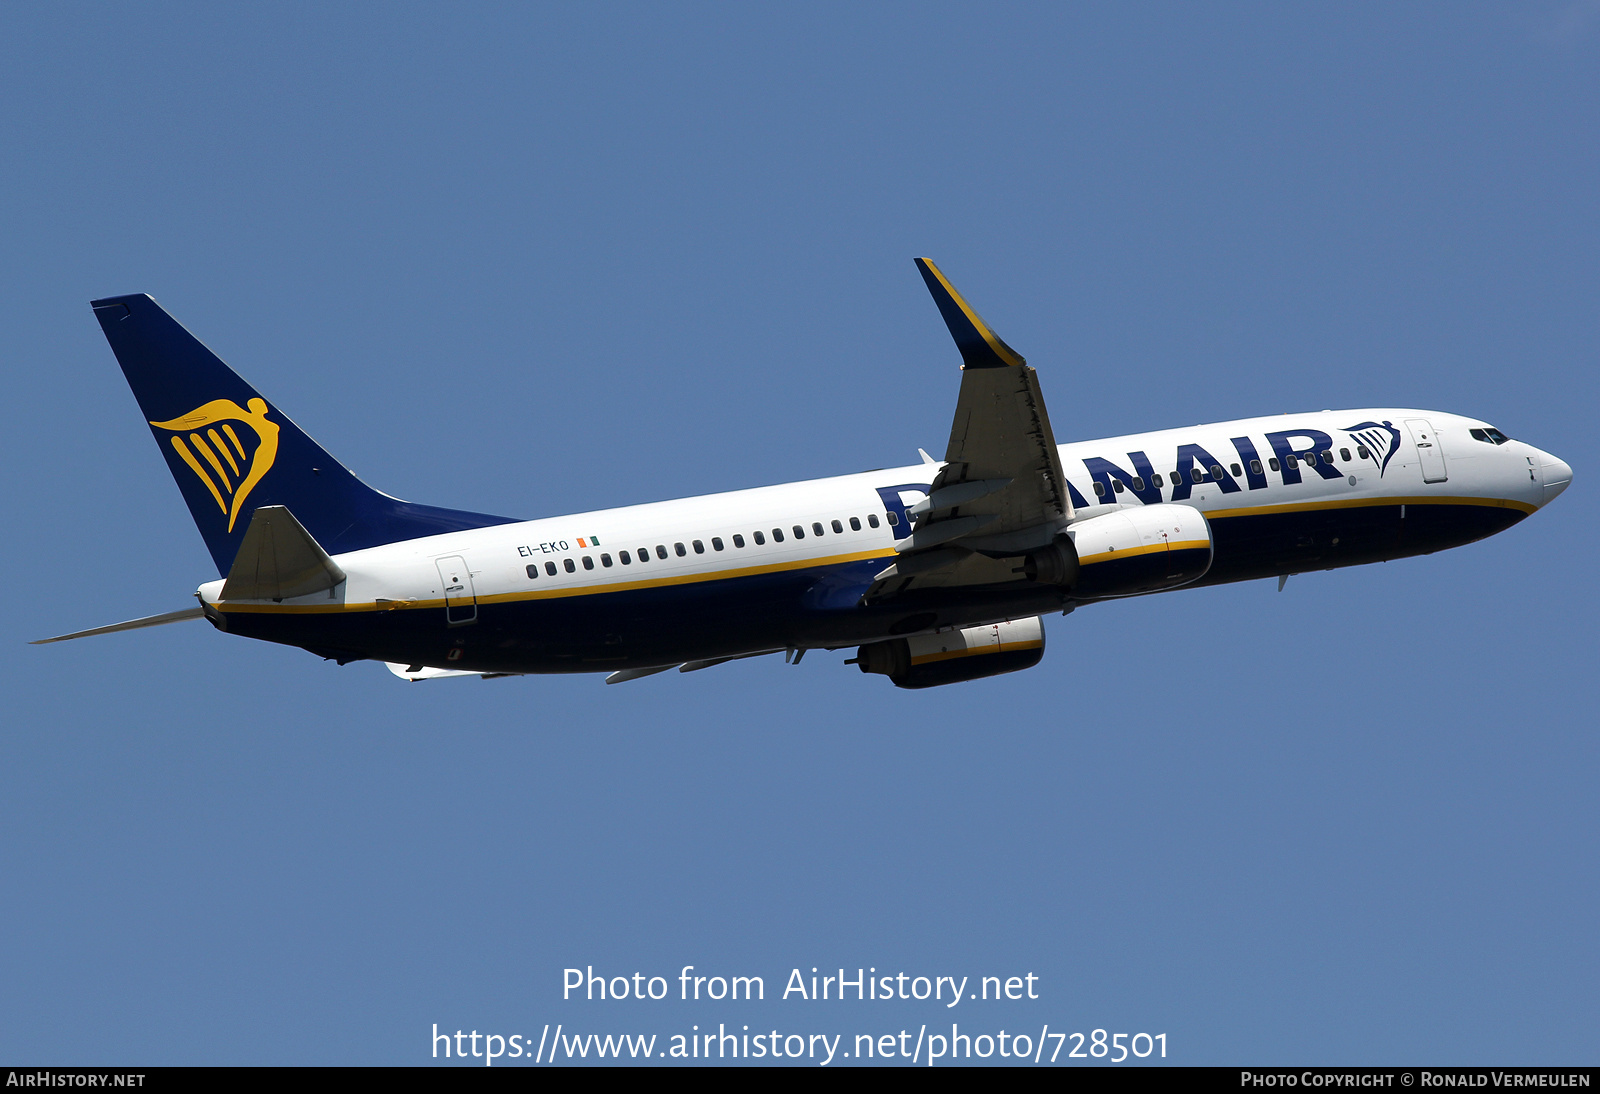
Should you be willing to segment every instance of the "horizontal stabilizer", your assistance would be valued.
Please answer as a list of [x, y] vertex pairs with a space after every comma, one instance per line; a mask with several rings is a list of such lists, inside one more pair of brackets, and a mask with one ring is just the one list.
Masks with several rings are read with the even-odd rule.
[[222, 600], [281, 600], [309, 595], [327, 590], [331, 598], [335, 587], [347, 578], [344, 572], [284, 506], [267, 506], [257, 509], [245, 534], [222, 591]]
[[115, 624], [29, 642], [29, 644], [45, 644], [115, 632], [138, 629], [203, 618], [204, 610], [198, 607], [136, 619]]

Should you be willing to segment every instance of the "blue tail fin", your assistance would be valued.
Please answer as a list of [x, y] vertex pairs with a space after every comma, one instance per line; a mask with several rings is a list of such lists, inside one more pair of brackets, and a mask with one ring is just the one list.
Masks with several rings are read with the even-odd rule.
[[285, 505], [327, 552], [337, 554], [416, 537], [513, 522], [510, 518], [412, 504], [388, 496], [365, 485], [265, 399], [148, 296], [139, 294], [92, 301], [92, 306], [221, 575], [229, 572], [255, 508]]

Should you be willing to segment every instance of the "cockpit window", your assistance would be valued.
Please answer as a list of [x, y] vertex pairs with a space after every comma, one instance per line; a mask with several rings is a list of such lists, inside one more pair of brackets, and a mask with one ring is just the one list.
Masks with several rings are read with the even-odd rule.
[[1504, 444], [1510, 439], [1496, 428], [1490, 427], [1486, 428], [1469, 428], [1469, 434], [1473, 439], [1496, 445]]

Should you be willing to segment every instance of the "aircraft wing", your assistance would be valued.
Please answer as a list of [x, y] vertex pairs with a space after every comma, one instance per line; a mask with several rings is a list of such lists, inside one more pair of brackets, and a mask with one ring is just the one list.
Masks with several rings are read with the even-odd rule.
[[1036, 371], [992, 330], [928, 258], [915, 260], [963, 358], [962, 382], [943, 467], [932, 484], [929, 498], [909, 512], [916, 521], [912, 534], [898, 547], [900, 558], [878, 576], [866, 597], [872, 600], [917, 586], [988, 583], [1015, 579], [1012, 566], [997, 561], [1048, 545], [1074, 513]]

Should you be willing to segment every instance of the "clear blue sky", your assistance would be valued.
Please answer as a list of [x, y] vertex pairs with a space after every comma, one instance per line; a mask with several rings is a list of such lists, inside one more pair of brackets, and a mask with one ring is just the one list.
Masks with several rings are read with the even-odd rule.
[[[1600, 1046], [1596, 715], [1596, 371], [1600, 332], [1600, 5], [1556, 0], [1518, 4], [1104, 5], [8, 6], [0, 16], [0, 356], [9, 393], [0, 496], [11, 597], [0, 669], [0, 1061], [33, 1063], [422, 1062], [431, 1026], [538, 1035], [541, 1026], [668, 1035], [718, 1023], [852, 1036], [951, 1021], [936, 1005], [562, 1003], [561, 969], [763, 975], [772, 997], [795, 966], [966, 976], [1038, 974], [1040, 999], [954, 1014], [965, 1029], [1163, 1031], [1178, 1062], [1595, 1062]], [[820, 652], [791, 668], [774, 657], [606, 688], [594, 677], [402, 683], [375, 664], [342, 667], [191, 624], [41, 648], [31, 638], [182, 607], [214, 572], [86, 304], [94, 296], [148, 291], [366, 480], [406, 499], [531, 517], [862, 470], [942, 449], [955, 403], [958, 358], [910, 260], [928, 254], [1040, 373], [1058, 438], [1075, 439], [1291, 410], [1397, 404], [1476, 414], [1572, 463], [1576, 483], [1552, 508], [1489, 541], [1424, 559], [1149, 598], [1050, 618], [1044, 664], [997, 680], [908, 694]]]

